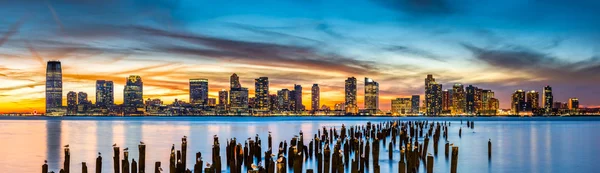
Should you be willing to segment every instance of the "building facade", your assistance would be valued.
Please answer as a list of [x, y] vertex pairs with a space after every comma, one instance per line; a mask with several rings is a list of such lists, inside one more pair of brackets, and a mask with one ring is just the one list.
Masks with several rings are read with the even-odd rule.
[[209, 90], [208, 79], [190, 79], [189, 82], [189, 97], [190, 103], [194, 105], [198, 105], [207, 106], [208, 104], [208, 92]]
[[442, 90], [442, 84], [438, 84], [435, 80], [432, 75], [427, 75], [427, 78], [425, 78], [425, 111], [427, 116], [439, 116], [442, 112], [442, 99], [443, 95]]
[[100, 107], [104, 107], [112, 105], [114, 105], [114, 85], [113, 81], [97, 80], [96, 83], [96, 105]]
[[419, 114], [420, 107], [419, 103], [420, 105], [420, 95], [412, 95], [411, 100], [411, 108], [412, 108], [411, 112], [414, 116], [415, 115]]
[[68, 115], [72, 115], [76, 114], [77, 110], [77, 93], [73, 91], [69, 91], [67, 95], [67, 113]]
[[365, 110], [371, 114], [376, 114], [379, 109], [379, 86], [378, 82], [374, 81], [374, 80], [369, 78], [365, 78], [364, 91], [365, 89], [364, 102], [364, 106]]
[[545, 86], [543, 89], [542, 100], [542, 104], [546, 113], [548, 113], [552, 112], [554, 100], [553, 99], [552, 87], [548, 86]]
[[411, 98], [398, 98], [391, 100], [391, 109], [392, 115], [406, 115], [413, 114], [412, 102]]
[[348, 114], [358, 114], [357, 97], [357, 81], [355, 77], [349, 77], [345, 82], [345, 104], [344, 102], [345, 108], [345, 113]]
[[143, 95], [143, 85], [142, 78], [136, 75], [132, 75], [127, 78], [126, 84], [124, 88], [124, 100], [123, 105], [128, 108], [130, 109], [126, 112], [129, 112], [136, 111], [145, 106], [144, 104]]
[[255, 99], [256, 110], [261, 111], [269, 111], [269, 82], [268, 77], [262, 77], [255, 79], [255, 95], [256, 101]]
[[313, 84], [312, 88], [311, 89], [311, 110], [314, 112], [319, 110], [320, 102], [320, 88], [318, 84]]
[[464, 88], [462, 84], [461, 84], [458, 83], [453, 85], [452, 99], [453, 103], [452, 102], [452, 107], [451, 111], [453, 115], [461, 115], [465, 114], [466, 110], [466, 94]]
[[60, 112], [63, 110], [62, 105], [62, 94], [63, 89], [61, 61], [47, 61], [46, 78], [45, 92], [46, 98], [45, 97], [46, 106], [46, 113], [51, 114], [55, 112]]
[[522, 90], [517, 90], [513, 93], [511, 103], [511, 110], [513, 114], [520, 114], [525, 112], [527, 107], [526, 100], [525, 92]]

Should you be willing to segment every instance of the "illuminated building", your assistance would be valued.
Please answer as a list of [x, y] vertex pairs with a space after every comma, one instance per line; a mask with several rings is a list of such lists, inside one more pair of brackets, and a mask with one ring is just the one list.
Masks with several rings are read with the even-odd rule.
[[87, 93], [83, 92], [79, 92], [78, 95], [77, 99], [78, 98], [77, 104], [87, 104], [88, 102], [88, 97]]
[[69, 91], [67, 95], [67, 113], [68, 115], [72, 115], [76, 113], [77, 109], [77, 93], [72, 91]]
[[438, 84], [432, 76], [433, 75], [427, 75], [427, 77], [425, 80], [425, 101], [424, 99], [425, 107], [426, 111], [425, 111], [427, 116], [437, 116], [441, 114], [442, 110], [442, 94], [442, 84]]
[[283, 89], [278, 91], [277, 92], [277, 106], [279, 111], [290, 111], [290, 91], [287, 89]]
[[525, 95], [525, 92], [522, 90], [517, 90], [513, 93], [511, 103], [511, 110], [513, 114], [517, 114], [525, 112], [527, 107]]
[[59, 113], [62, 109], [62, 92], [63, 88], [62, 75], [62, 71], [61, 62], [57, 61], [47, 61], [46, 78], [46, 84], [45, 88], [46, 100], [46, 113], [51, 114], [55, 112]]
[[208, 94], [209, 88], [207, 79], [190, 79], [189, 82], [189, 99], [191, 104], [196, 105], [207, 105], [208, 103]]
[[579, 103], [578, 98], [570, 98], [568, 102], [568, 107], [566, 107], [570, 110], [577, 110], [579, 107]]
[[218, 96], [219, 94], [218, 105], [225, 109], [228, 107], [228, 91], [224, 89], [220, 91], [219, 90]]
[[496, 115], [496, 114], [499, 109], [499, 100], [495, 98], [489, 98], [487, 102], [488, 107], [486, 113], [488, 115]]
[[477, 88], [475, 88], [474, 99], [475, 99], [474, 104], [475, 104], [474, 107], [475, 107], [474, 114], [478, 114], [480, 113], [484, 110], [483, 107], [483, 89], [475, 87]]
[[261, 77], [256, 79], [255, 80], [255, 109], [259, 110], [260, 111], [268, 111], [269, 109], [269, 82], [268, 77]]
[[552, 112], [553, 105], [552, 105], [554, 101], [553, 100], [552, 88], [550, 86], [546, 86], [543, 88], [542, 101], [542, 105], [544, 106], [545, 112], [549, 113]]
[[241, 88], [241, 84], [240, 84], [238, 75], [235, 72], [230, 78], [230, 88], [232, 89], [236, 88], [234, 89], [238, 89]]
[[452, 103], [452, 90], [448, 89], [447, 89], [443, 91], [442, 92], [442, 111], [446, 113], [450, 112], [451, 111]]
[[413, 95], [411, 98], [411, 113], [415, 115], [420, 113], [419, 112], [420, 106], [419, 107], [420, 100], [420, 96], [418, 95]]
[[96, 104], [100, 107], [105, 107], [107, 106], [114, 105], [114, 86], [113, 81], [97, 80], [96, 83]]
[[277, 103], [278, 105], [278, 99], [277, 94], [270, 94], [269, 97], [269, 109], [271, 112], [271, 113], [277, 110], [278, 110]]
[[536, 91], [533, 90], [526, 93], [527, 110], [537, 110], [539, 107], [539, 93]]
[[232, 88], [230, 91], [230, 110], [231, 110], [235, 113], [246, 113], [248, 109], [249, 104], [248, 93], [248, 89], [246, 88]]
[[358, 114], [357, 97], [357, 81], [355, 77], [349, 77], [345, 82], [345, 110], [346, 114]]
[[461, 115], [465, 113], [466, 109], [466, 96], [464, 88], [462, 84], [461, 84], [458, 83], [453, 85], [452, 99], [453, 103], [452, 102], [452, 107], [451, 111], [453, 115]]
[[300, 85], [294, 84], [294, 92], [293, 90], [294, 96], [293, 95], [294, 101], [294, 110], [298, 112], [303, 111], [304, 109], [304, 105], [302, 103], [302, 86]]
[[[490, 106], [492, 105], [489, 105], [490, 101], [490, 99], [495, 98], [495, 93], [491, 90], [483, 90], [482, 93], [481, 98], [482, 104], [482, 108], [483, 112], [489, 112], [491, 107]], [[494, 111], [496, 111], [495, 109]]]
[[392, 115], [403, 115], [412, 114], [412, 102], [411, 98], [398, 98], [391, 100], [391, 111]]
[[339, 111], [344, 111], [345, 113], [344, 107], [345, 109], [345, 107], [344, 103], [336, 103], [334, 106], [334, 110]]
[[465, 109], [466, 113], [472, 115], [477, 113], [476, 110], [477, 105], [476, 104], [476, 93], [478, 89], [478, 88], [471, 85], [470, 85], [466, 87], [465, 105]]
[[312, 88], [311, 89], [311, 110], [313, 110], [313, 112], [319, 110], [320, 100], [320, 89], [318, 84], [313, 84]]
[[364, 104], [365, 110], [371, 114], [376, 114], [379, 108], [379, 84], [375, 81], [369, 78], [365, 78], [364, 90], [365, 90], [364, 100]]
[[208, 106], [211, 107], [215, 107], [216, 105], [216, 98], [208, 98]]
[[130, 109], [126, 112], [132, 112], [140, 110], [138, 109], [144, 107], [143, 92], [143, 85], [142, 78], [136, 75], [132, 75], [127, 78], [126, 84], [124, 88], [124, 106], [129, 108]]

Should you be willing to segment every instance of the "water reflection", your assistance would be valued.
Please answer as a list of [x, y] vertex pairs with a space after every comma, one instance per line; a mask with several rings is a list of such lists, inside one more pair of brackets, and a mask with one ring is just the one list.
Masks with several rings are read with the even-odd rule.
[[55, 170], [60, 167], [62, 167], [62, 160], [63, 154], [61, 150], [62, 146], [61, 144], [62, 134], [62, 126], [61, 128], [62, 121], [56, 120], [49, 120], [47, 121], [46, 122], [46, 150], [47, 148], [46, 157], [50, 170]]

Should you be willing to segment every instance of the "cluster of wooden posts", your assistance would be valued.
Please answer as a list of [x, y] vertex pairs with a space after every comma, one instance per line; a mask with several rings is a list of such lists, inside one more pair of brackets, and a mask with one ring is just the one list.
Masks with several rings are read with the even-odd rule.
[[[356, 173], [365, 173], [371, 165], [374, 173], [380, 173], [380, 146], [388, 146], [388, 160], [394, 160], [394, 147], [398, 145], [399, 156], [398, 173], [417, 173], [422, 163], [427, 173], [433, 173], [434, 155], [437, 156], [440, 138], [446, 139], [444, 150], [447, 159], [451, 156], [450, 173], [457, 173], [459, 147], [448, 143], [448, 128], [452, 124], [447, 122], [409, 121], [389, 121], [377, 124], [373, 124], [369, 122], [365, 125], [347, 127], [343, 124], [340, 129], [322, 127], [306, 146], [302, 130], [291, 139], [288, 146], [287, 141], [280, 141], [275, 155], [271, 134], [269, 133], [266, 151], [262, 148], [262, 141], [258, 134], [253, 139], [248, 137], [243, 146], [234, 138], [226, 140], [226, 164], [230, 173], [241, 173], [245, 170], [250, 173], [284, 173], [291, 171], [298, 173], [302, 172], [306, 162], [310, 159], [316, 159], [316, 168], [306, 169], [306, 173], [343, 173], [347, 172]], [[186, 167], [187, 149], [187, 136], [182, 138], [180, 150], [176, 150], [175, 145], [171, 149], [168, 173], [216, 173], [222, 171], [219, 139], [215, 134], [212, 149], [212, 164], [204, 164], [201, 153], [197, 152], [193, 171]], [[120, 158], [120, 147], [113, 145], [113, 157], [114, 173], [146, 173], [146, 146], [143, 142], [137, 146], [139, 150], [139, 163], [132, 159], [130, 164], [128, 148], [123, 150], [123, 159]], [[67, 144], [64, 150], [65, 154], [64, 167], [59, 173], [70, 173], [70, 151]], [[96, 162], [95, 173], [102, 173], [102, 158], [99, 153]], [[155, 162], [154, 173], [164, 172], [161, 162]], [[88, 173], [88, 168], [83, 161], [81, 173]], [[433, 142], [433, 154], [429, 153], [429, 144], [431, 138]], [[42, 167], [42, 173], [49, 173], [46, 162]], [[491, 160], [491, 139], [488, 143], [488, 155]], [[474, 122], [468, 120], [467, 127], [474, 128]], [[462, 127], [459, 131], [459, 137], [462, 132]], [[424, 139], [421, 144], [418, 139]]]

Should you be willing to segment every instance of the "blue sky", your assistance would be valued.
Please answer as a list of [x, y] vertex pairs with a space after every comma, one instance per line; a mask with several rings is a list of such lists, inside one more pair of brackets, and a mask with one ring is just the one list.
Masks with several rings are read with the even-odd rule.
[[[425, 75], [431, 73], [446, 86], [457, 83], [495, 90], [503, 108], [508, 108], [509, 95], [516, 89], [541, 91], [543, 86], [550, 85], [555, 88], [557, 101], [565, 101], [570, 97], [579, 97], [582, 105], [591, 106], [600, 105], [598, 84], [600, 68], [600, 20], [600, 1], [517, 0], [453, 0], [367, 0], [241, 1], [165, 0], [84, 0], [27, 0], [11, 1], [1, 0], [0, 28], [0, 79], [5, 80], [0, 86], [2, 104], [11, 105], [25, 102], [29, 110], [39, 110], [43, 105], [43, 86], [45, 61], [54, 59], [63, 61], [65, 77], [65, 91], [82, 91], [90, 93], [90, 99], [94, 100], [93, 81], [100, 79], [115, 80], [117, 85], [123, 84], [126, 76], [133, 74], [142, 75], [147, 86], [146, 98], [162, 98], [168, 102], [176, 98], [187, 99], [186, 84], [188, 78], [209, 78], [213, 97], [218, 90], [227, 88], [228, 76], [233, 72], [239, 73], [243, 83], [251, 89], [253, 79], [262, 76], [270, 76], [272, 93], [281, 88], [291, 88], [296, 83], [309, 88], [314, 82], [323, 85], [325, 103], [331, 105], [343, 101], [343, 81], [349, 76], [373, 78], [381, 84], [381, 109], [388, 110], [390, 99], [422, 93]], [[116, 87], [117, 103], [121, 93]]]

